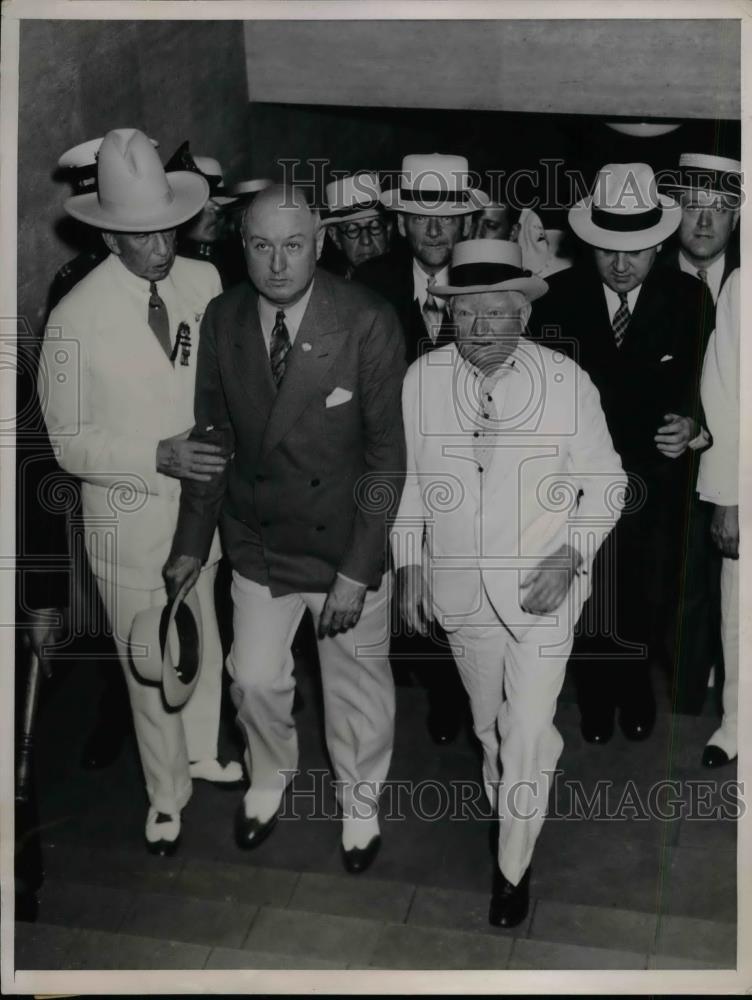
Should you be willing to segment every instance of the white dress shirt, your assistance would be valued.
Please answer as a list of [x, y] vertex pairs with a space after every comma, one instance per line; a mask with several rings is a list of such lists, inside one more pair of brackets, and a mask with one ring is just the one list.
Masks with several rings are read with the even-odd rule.
[[305, 293], [296, 303], [288, 306], [281, 306], [271, 302], [259, 293], [258, 298], [258, 309], [259, 319], [267, 351], [269, 353], [271, 336], [276, 320], [277, 313], [281, 308], [285, 316], [284, 321], [288, 331], [291, 345], [294, 344], [297, 333], [310, 299], [314, 282], [312, 281]]
[[[613, 324], [614, 316], [621, 303], [619, 294], [603, 282], [603, 287], [610, 319]], [[629, 310], [631, 316], [634, 313], [635, 305], [641, 289], [642, 285], [640, 284], [626, 293], [627, 303]]]
[[[725, 253], [721, 257], [704, 269], [706, 272], [708, 286], [711, 292], [714, 304], [717, 302], [721, 287], [725, 264]], [[698, 276], [698, 268], [687, 259], [681, 250], [679, 253], [679, 264], [680, 270], [701, 280]]]
[[[421, 310], [425, 304], [427, 296], [429, 275], [422, 269], [416, 259], [413, 257], [413, 274], [414, 296], [417, 300]], [[449, 284], [449, 268], [445, 267], [435, 275], [435, 285], [439, 286]], [[442, 307], [444, 303], [444, 299], [436, 298], [437, 306]]]

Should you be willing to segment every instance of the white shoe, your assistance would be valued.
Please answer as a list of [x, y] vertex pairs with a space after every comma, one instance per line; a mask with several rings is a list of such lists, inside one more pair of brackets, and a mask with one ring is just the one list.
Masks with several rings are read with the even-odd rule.
[[180, 813], [174, 814], [162, 813], [151, 806], [148, 811], [145, 832], [147, 848], [151, 853], [166, 856], [173, 854], [177, 848], [181, 829]]
[[223, 765], [216, 759], [204, 759], [189, 764], [189, 774], [192, 779], [200, 779], [224, 785], [230, 784], [237, 785], [243, 782], [243, 772], [241, 764], [237, 761], [230, 761]]

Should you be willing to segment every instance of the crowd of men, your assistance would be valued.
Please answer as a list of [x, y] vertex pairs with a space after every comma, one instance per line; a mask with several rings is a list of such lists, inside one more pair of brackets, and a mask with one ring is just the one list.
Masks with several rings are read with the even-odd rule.
[[[563, 743], [553, 718], [568, 662], [575, 668], [583, 738], [596, 746], [610, 740], [616, 719], [628, 740], [649, 739], [656, 719], [655, 667], [663, 667], [676, 711], [700, 712], [711, 668], [725, 672], [723, 721], [704, 749], [703, 764], [717, 768], [736, 757], [737, 596], [738, 268], [739, 161], [708, 154], [684, 154], [670, 191], [660, 189], [647, 163], [604, 164], [589, 195], [568, 208], [568, 232], [544, 228], [545, 214], [504, 204], [473, 186], [467, 160], [460, 155], [406, 155], [397, 185], [382, 190], [377, 174], [361, 173], [331, 181], [319, 208], [295, 186], [252, 179], [227, 192], [217, 160], [193, 155], [185, 142], [164, 168], [154, 142], [135, 129], [117, 129], [61, 159], [78, 185], [65, 210], [100, 237], [57, 276], [39, 366], [39, 398], [61, 469], [79, 479], [88, 558], [123, 667], [149, 802], [144, 834], [149, 851], [167, 856], [179, 847], [181, 816], [196, 778], [245, 788], [234, 819], [237, 844], [251, 850], [271, 835], [298, 762], [292, 644], [306, 610], [314, 617], [327, 740], [341, 810], [343, 864], [354, 875], [370, 867], [380, 848], [379, 792], [389, 773], [395, 722], [395, 678], [410, 670], [426, 688], [428, 733], [438, 745], [453, 741], [469, 704], [488, 801], [498, 817], [489, 921], [513, 927], [527, 915], [531, 859]], [[217, 758], [223, 656], [213, 596], [217, 566], [223, 554], [232, 568], [233, 644], [225, 664], [245, 750], [242, 763]], [[586, 251], [574, 265], [564, 248], [575, 237]], [[712, 612], [720, 579], [721, 627]]]

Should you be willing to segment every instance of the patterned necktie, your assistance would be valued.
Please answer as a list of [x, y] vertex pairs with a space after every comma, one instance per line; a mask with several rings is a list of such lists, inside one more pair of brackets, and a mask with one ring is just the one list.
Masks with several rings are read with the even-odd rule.
[[150, 285], [150, 295], [148, 309], [148, 323], [150, 327], [168, 358], [172, 360], [172, 346], [170, 334], [170, 326], [168, 312], [164, 302], [158, 293], [156, 283], [152, 281]]
[[707, 270], [702, 268], [697, 270], [697, 276], [701, 282], [707, 285], [708, 283], [708, 277]]
[[617, 348], [621, 346], [625, 334], [631, 317], [628, 304], [627, 294], [620, 291], [619, 295], [620, 303], [612, 319], [612, 325], [615, 341]]
[[473, 452], [480, 472], [485, 472], [490, 467], [494, 454], [493, 441], [498, 431], [499, 416], [493, 396], [493, 391], [499, 379], [499, 373], [479, 378], [479, 407], [476, 419], [477, 426], [473, 433]]
[[276, 385], [279, 386], [285, 373], [287, 356], [292, 346], [288, 330], [285, 323], [285, 314], [283, 310], [277, 310], [275, 321], [270, 340], [270, 359], [272, 374]]
[[426, 299], [422, 309], [422, 314], [427, 331], [434, 344], [438, 338], [442, 324], [444, 315], [444, 306], [432, 294], [430, 290], [435, 284], [435, 275], [429, 275], [427, 282], [427, 290]]

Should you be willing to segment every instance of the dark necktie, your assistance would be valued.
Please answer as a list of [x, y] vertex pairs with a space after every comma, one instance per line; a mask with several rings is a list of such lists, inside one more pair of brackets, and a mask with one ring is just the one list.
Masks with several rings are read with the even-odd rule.
[[275, 321], [270, 340], [270, 359], [272, 374], [275, 382], [278, 387], [285, 373], [287, 356], [292, 346], [288, 330], [285, 323], [285, 314], [283, 310], [277, 310]]
[[170, 332], [169, 318], [166, 305], [158, 293], [156, 283], [152, 281], [150, 285], [150, 295], [148, 309], [148, 323], [168, 358], [171, 359], [172, 351]]
[[422, 309], [422, 313], [427, 331], [433, 342], [435, 343], [437, 339], [442, 325], [444, 313], [443, 304], [436, 299], [431, 292], [432, 285], [435, 285], [435, 275], [429, 275], [427, 282], [427, 288], [426, 299]]
[[620, 301], [619, 305], [612, 319], [612, 327], [617, 348], [621, 346], [625, 334], [631, 317], [626, 293], [618, 293]]
[[701, 268], [697, 270], [697, 276], [701, 282], [707, 285], [708, 281], [708, 277], [707, 270]]

